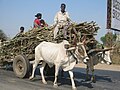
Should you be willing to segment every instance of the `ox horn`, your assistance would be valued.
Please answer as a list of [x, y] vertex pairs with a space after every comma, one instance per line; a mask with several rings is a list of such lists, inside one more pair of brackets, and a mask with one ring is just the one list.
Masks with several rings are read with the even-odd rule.
[[88, 54], [95, 52], [102, 52], [112, 50], [114, 48], [107, 48], [105, 49], [90, 49], [92, 50], [88, 51]]
[[75, 47], [71, 47], [66, 50], [68, 51], [75, 50], [77, 48]]

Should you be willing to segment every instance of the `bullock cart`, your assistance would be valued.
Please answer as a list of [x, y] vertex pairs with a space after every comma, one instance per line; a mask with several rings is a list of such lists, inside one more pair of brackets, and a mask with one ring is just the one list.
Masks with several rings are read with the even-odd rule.
[[[5, 66], [3, 65], [11, 64], [13, 65], [13, 69], [16, 76], [22, 78], [29, 76], [30, 71], [30, 67], [33, 62], [34, 58], [35, 58], [34, 51], [35, 48], [40, 42], [45, 41], [53, 42], [58, 43], [62, 41], [63, 39], [63, 35], [61, 31], [59, 33], [55, 40], [53, 37], [53, 30], [55, 30], [51, 27], [47, 28], [42, 27], [44, 28], [38, 29], [32, 29], [27, 32], [26, 32], [23, 34], [19, 34], [15, 36], [15, 37], [8, 41], [2, 42], [0, 48], [0, 66]], [[96, 43], [96, 41], [94, 37], [95, 36], [99, 28], [96, 23], [92, 21], [93, 22], [87, 23], [89, 22], [85, 22], [77, 24], [71, 24], [67, 29], [67, 39], [70, 43], [71, 45], [75, 45], [75, 43], [80, 41], [85, 36], [87, 40], [86, 42], [87, 44], [87, 49], [92, 49], [88, 46], [94, 46], [93, 44], [91, 45], [91, 43]]]

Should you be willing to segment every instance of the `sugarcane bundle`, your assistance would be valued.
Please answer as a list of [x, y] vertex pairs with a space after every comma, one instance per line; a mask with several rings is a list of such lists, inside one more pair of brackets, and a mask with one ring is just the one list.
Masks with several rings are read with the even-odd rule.
[[[54, 36], [53, 34], [54, 28], [46, 28], [42, 27], [44, 28], [39, 28], [28, 30], [30, 31], [23, 33], [25, 34], [20, 34], [16, 36], [8, 42], [3, 42], [1, 47], [0, 50], [0, 54], [1, 58], [11, 58], [12, 55], [13, 57], [19, 54], [34, 54], [34, 50], [37, 45], [41, 42], [43, 41], [56, 42], [60, 42], [64, 39], [63, 36], [62, 30], [60, 29], [56, 38], [54, 40], [53, 36]], [[92, 47], [93, 45], [96, 41], [94, 37], [94, 35], [96, 35], [99, 29], [98, 25], [94, 22], [93, 21], [89, 23], [85, 22], [77, 24], [72, 24], [68, 26], [67, 31], [67, 39], [72, 45], [74, 41], [74, 35], [76, 35], [77, 39], [76, 43], [77, 42], [78, 42], [84, 37], [86, 37], [87, 46], [89, 47], [89, 46], [92, 42]]]

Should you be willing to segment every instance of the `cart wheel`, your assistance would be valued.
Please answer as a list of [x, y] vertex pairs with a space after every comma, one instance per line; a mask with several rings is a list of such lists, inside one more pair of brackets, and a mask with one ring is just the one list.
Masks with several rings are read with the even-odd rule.
[[13, 69], [16, 76], [20, 78], [29, 77], [30, 64], [29, 61], [25, 55], [18, 55], [18, 57], [17, 55], [13, 61]]

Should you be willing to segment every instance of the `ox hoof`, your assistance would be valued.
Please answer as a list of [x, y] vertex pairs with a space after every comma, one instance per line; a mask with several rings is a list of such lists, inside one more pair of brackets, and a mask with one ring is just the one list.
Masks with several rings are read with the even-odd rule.
[[33, 80], [33, 77], [29, 77], [29, 80]]
[[54, 88], [58, 88], [58, 85], [56, 84], [53, 85]]
[[94, 76], [91, 80], [93, 83], [96, 83], [96, 80]]
[[76, 87], [72, 87], [72, 90], [77, 90], [77, 88]]
[[41, 81], [44, 83], [42, 84], [47, 84], [47, 82], [45, 81]]

